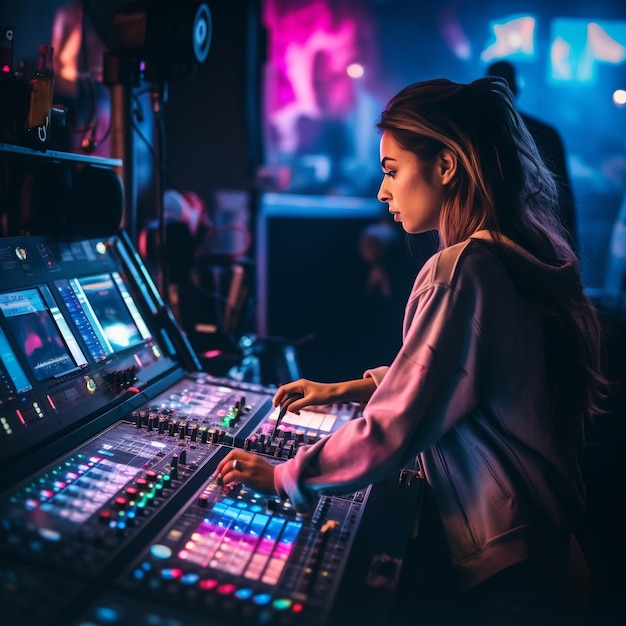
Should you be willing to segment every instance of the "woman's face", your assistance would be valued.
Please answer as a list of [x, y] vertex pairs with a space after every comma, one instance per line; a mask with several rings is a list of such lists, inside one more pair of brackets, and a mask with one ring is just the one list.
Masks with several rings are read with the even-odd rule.
[[389, 210], [395, 221], [400, 222], [407, 233], [415, 234], [438, 229], [440, 212], [443, 198], [445, 165], [443, 169], [439, 156], [430, 164], [421, 163], [415, 154], [401, 148], [387, 131], [383, 131], [380, 143], [380, 158], [384, 176], [377, 196], [380, 201], [388, 204]]

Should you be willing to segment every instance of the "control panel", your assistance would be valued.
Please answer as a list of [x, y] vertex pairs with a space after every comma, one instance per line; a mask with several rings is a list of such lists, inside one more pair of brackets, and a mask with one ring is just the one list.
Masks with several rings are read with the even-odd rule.
[[[129, 241], [122, 235], [107, 240], [66, 242], [31, 236], [0, 241], [3, 282], [0, 294], [0, 600], [2, 623], [11, 626], [272, 626], [340, 626], [357, 611], [363, 593], [376, 604], [359, 613], [359, 624], [380, 624], [387, 614], [384, 610], [395, 591], [420, 492], [405, 474], [354, 493], [320, 497], [312, 514], [303, 517], [285, 499], [258, 493], [241, 484], [219, 485], [214, 470], [233, 447], [261, 455], [273, 464], [288, 462], [298, 450], [338, 431], [345, 423], [361, 417], [361, 405], [350, 402], [314, 407], [283, 415], [272, 404], [274, 389], [204, 373]], [[380, 532], [393, 519], [394, 533]]]

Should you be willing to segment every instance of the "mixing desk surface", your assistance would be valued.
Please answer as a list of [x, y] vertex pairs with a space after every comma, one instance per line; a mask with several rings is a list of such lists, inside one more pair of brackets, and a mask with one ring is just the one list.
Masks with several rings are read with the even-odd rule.
[[29, 237], [0, 242], [6, 287], [0, 294], [0, 595], [3, 625], [107, 626], [286, 625], [318, 626], [357, 623], [383, 623], [396, 588], [420, 493], [417, 481], [393, 478], [355, 493], [321, 497], [312, 515], [300, 516], [286, 500], [253, 492], [242, 484], [220, 485], [213, 475], [218, 462], [235, 446], [264, 456], [273, 463], [283, 463], [302, 447], [338, 430], [347, 421], [360, 418], [360, 405], [349, 403], [320, 407], [285, 416], [279, 425], [270, 387], [213, 377], [198, 370], [195, 358], [133, 248], [123, 235], [104, 241], [61, 242]]

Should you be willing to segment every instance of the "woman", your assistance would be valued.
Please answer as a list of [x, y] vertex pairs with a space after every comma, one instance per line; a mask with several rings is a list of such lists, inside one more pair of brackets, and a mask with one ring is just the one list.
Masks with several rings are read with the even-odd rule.
[[509, 89], [498, 79], [483, 78], [465, 86], [441, 79], [409, 85], [393, 98], [379, 121], [381, 166], [384, 174], [378, 197], [408, 234], [437, 229], [441, 247], [420, 270], [406, 305], [402, 347], [391, 365], [366, 371], [362, 380], [322, 384], [303, 379], [279, 387], [273, 402], [295, 412], [308, 405], [348, 400], [367, 401], [362, 416], [280, 466], [272, 467], [261, 458], [235, 449], [218, 465], [217, 473], [225, 482], [240, 481], [256, 489], [289, 497], [298, 510], [309, 511], [320, 493], [337, 494], [355, 490], [390, 475], [419, 455], [443, 528], [455, 571], [482, 619], [498, 623], [558, 621], [566, 609], [567, 564], [572, 533], [584, 507], [584, 488], [580, 470], [584, 416], [597, 412], [602, 384], [599, 357], [600, 332], [594, 309], [584, 293], [575, 256], [556, 217], [557, 189], [513, 103]]

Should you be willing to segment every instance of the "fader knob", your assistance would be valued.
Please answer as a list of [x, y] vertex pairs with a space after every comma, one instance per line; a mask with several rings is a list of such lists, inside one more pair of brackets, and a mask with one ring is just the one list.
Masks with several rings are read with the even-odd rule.
[[122, 510], [125, 509], [128, 504], [128, 500], [124, 497], [120, 496], [116, 497], [113, 503], [113, 507], [118, 510]]
[[138, 494], [138, 489], [135, 487], [130, 486], [125, 489], [125, 492], [131, 501], [136, 499]]

